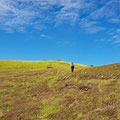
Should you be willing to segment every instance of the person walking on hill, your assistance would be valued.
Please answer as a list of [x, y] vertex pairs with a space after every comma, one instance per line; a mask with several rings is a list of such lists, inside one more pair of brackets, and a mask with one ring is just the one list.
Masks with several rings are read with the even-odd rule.
[[74, 63], [72, 61], [71, 66], [71, 72], [75, 71], [74, 70]]

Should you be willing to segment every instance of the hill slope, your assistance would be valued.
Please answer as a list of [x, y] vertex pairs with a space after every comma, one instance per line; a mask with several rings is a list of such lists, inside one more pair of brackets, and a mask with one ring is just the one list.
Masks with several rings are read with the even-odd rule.
[[[8, 69], [6, 70], [13, 69], [17, 69], [15, 70], [20, 69], [18, 70], [22, 69], [26, 69], [30, 70], [31, 69], [40, 70], [41, 69], [42, 70], [48, 68], [46, 67], [61, 68], [67, 68], [71, 65], [70, 64], [69, 62], [59, 61], [0, 61], [0, 69]], [[76, 64], [76, 67], [87, 67], [89, 66], [85, 65]]]
[[76, 65], [74, 74], [70, 72], [70, 63], [59, 61], [44, 61], [40, 62], [16, 61], [0, 61], [0, 116], [0, 120], [119, 120], [120, 118], [120, 94], [119, 96], [120, 90], [120, 63], [106, 66], [92, 67], [81, 65]]

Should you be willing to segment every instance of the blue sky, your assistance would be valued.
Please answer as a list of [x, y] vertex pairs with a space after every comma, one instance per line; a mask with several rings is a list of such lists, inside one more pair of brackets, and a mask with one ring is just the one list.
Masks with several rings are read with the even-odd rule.
[[120, 4], [120, 0], [0, 0], [0, 60], [55, 60], [59, 59], [65, 61], [72, 62], [89, 65], [99, 65], [110, 64], [120, 62]]

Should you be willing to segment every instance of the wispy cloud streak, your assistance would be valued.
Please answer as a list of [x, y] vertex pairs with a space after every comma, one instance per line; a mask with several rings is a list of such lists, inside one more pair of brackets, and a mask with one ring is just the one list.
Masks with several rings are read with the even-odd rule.
[[41, 29], [47, 26], [45, 25], [53, 23], [53, 25], [59, 25], [65, 22], [69, 23], [70, 24], [78, 24], [81, 28], [90, 33], [95, 33], [106, 30], [106, 28], [101, 21], [102, 20], [110, 24], [119, 24], [120, 22], [120, 14], [119, 16], [120, 10], [120, 1], [118, 0], [100, 0], [102, 1], [95, 0], [89, 1], [91, 0], [0, 0], [0, 28], [9, 31], [7, 32], [11, 32], [15, 30], [20, 31], [24, 31], [28, 26], [33, 28], [36, 29]]

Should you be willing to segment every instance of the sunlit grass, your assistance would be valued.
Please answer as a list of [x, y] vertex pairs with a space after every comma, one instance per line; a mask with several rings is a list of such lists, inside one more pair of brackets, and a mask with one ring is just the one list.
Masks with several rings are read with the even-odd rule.
[[98, 120], [119, 120], [120, 118], [120, 76], [120, 63], [106, 66], [93, 67], [81, 65], [75, 65], [75, 72], [71, 74], [70, 67], [70, 63], [59, 61], [39, 61], [35, 62], [31, 61], [0, 61], [0, 120], [40, 120], [38, 119], [45, 120], [91, 120], [89, 119]]
[[[47, 67], [50, 68], [48, 67], [55, 68], [66, 68], [70, 66], [70, 63], [69, 62], [59, 61], [0, 61], [0, 69], [19, 69], [17, 70], [24, 69], [29, 69], [27, 70], [34, 69], [38, 69], [38, 70], [42, 69], [46, 69]], [[77, 68], [78, 67], [80, 66], [83, 67], [89, 67], [87, 65], [83, 65], [75, 64]]]

